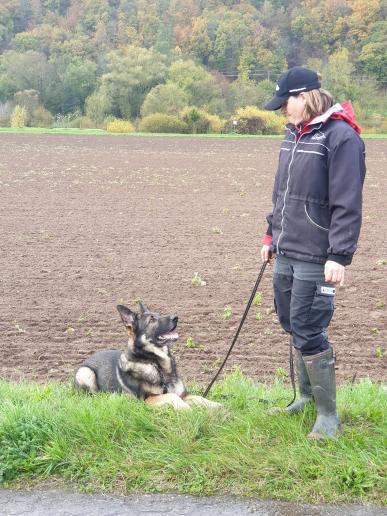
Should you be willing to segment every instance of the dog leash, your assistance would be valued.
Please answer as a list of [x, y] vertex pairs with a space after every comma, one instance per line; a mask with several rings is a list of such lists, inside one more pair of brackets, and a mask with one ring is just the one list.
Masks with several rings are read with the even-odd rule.
[[[223, 362], [222, 363], [217, 372], [204, 392], [203, 397], [207, 397], [209, 392], [216, 381], [219, 375], [223, 369], [236, 342], [240, 332], [248, 313], [255, 296], [258, 288], [266, 267], [268, 261], [265, 261], [262, 265], [261, 269], [243, 315], [235, 336]], [[296, 390], [294, 370], [294, 362], [292, 341], [292, 337], [290, 337], [289, 346], [289, 364], [290, 376], [293, 393], [293, 398], [291, 402], [287, 406], [287, 407], [291, 405], [296, 399]], [[258, 401], [266, 403], [269, 403], [269, 400], [259, 398]]]
[[206, 398], [210, 390], [217, 379], [227, 361], [236, 342], [240, 332], [250, 308], [256, 294], [259, 285], [266, 267], [268, 261], [263, 262], [263, 263], [254, 287], [238, 328], [234, 338], [225, 358], [217, 372], [204, 392], [203, 397]]
[[293, 404], [296, 398], [296, 387], [295, 382], [294, 365], [293, 348], [292, 341], [292, 337], [290, 337], [289, 346], [289, 366], [291, 383], [293, 391], [293, 398], [290, 402], [286, 407], [288, 407]]

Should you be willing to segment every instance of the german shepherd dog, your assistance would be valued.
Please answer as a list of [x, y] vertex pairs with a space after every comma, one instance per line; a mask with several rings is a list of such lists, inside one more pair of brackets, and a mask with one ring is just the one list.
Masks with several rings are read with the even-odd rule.
[[175, 360], [170, 350], [170, 345], [178, 339], [176, 328], [178, 320], [177, 315], [162, 316], [149, 310], [139, 302], [140, 312], [136, 313], [125, 306], [119, 304], [117, 308], [128, 333], [128, 343], [126, 351], [107, 349], [96, 352], [90, 356], [75, 370], [74, 385], [76, 389], [82, 389], [94, 394], [100, 391], [111, 392], [121, 392], [134, 396], [150, 405], [171, 405], [176, 409], [189, 409], [191, 405], [200, 405], [213, 408], [220, 407], [220, 404], [206, 399], [202, 397], [188, 394], [184, 385], [177, 373]]

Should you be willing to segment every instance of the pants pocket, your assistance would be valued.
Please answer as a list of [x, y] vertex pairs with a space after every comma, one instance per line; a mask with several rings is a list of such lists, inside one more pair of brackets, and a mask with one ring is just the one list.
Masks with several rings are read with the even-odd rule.
[[318, 283], [316, 286], [316, 290], [309, 314], [308, 319], [308, 324], [317, 328], [323, 329], [328, 327], [332, 318], [334, 311], [334, 305], [335, 287], [327, 283]]

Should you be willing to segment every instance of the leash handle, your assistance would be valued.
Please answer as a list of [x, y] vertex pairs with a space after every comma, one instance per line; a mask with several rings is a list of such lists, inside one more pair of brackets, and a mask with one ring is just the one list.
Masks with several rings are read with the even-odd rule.
[[245, 310], [235, 336], [225, 358], [217, 372], [204, 392], [203, 397], [206, 398], [210, 390], [217, 379], [227, 361], [228, 358], [235, 344], [245, 320], [254, 298], [261, 280], [266, 267], [268, 261], [264, 261], [262, 265], [257, 279], [255, 285], [251, 294]]

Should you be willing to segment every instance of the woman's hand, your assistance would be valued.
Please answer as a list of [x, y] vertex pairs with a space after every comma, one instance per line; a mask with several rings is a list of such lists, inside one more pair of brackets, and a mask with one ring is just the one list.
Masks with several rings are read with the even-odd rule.
[[336, 284], [334, 285], [338, 284], [342, 287], [344, 284], [345, 270], [344, 266], [332, 260], [328, 260], [325, 264], [324, 272], [325, 274], [325, 281], [329, 283]]
[[273, 259], [272, 247], [268, 245], [263, 245], [261, 251], [261, 257], [263, 262], [264, 262], [268, 261], [270, 265], [271, 263], [272, 265]]

